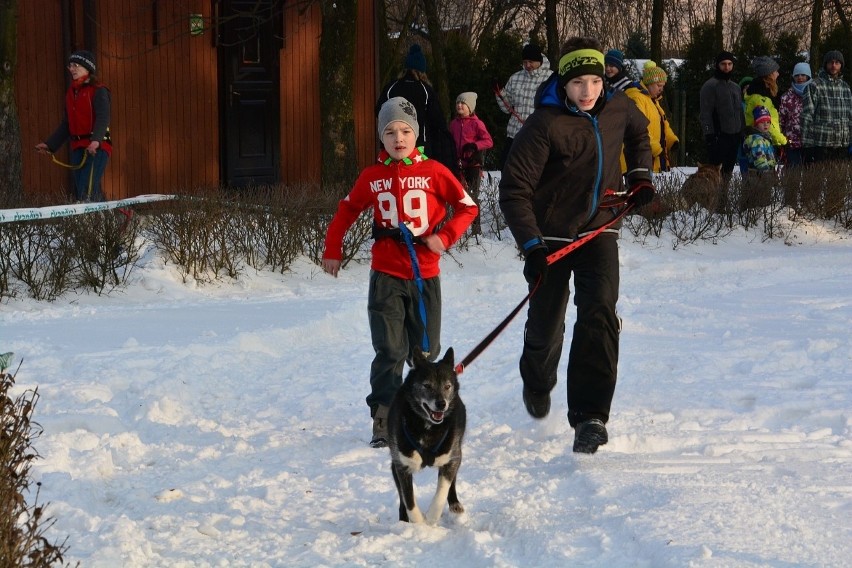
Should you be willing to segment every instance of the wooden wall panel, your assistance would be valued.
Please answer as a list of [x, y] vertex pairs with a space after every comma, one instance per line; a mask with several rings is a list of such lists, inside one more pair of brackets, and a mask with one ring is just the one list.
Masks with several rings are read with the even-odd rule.
[[[22, 152], [23, 186], [25, 194], [52, 196], [69, 190], [72, 182], [67, 170], [54, 165], [49, 157], [37, 154], [34, 150], [34, 146], [48, 137], [60, 123], [64, 114], [64, 94], [66, 86], [65, 54], [63, 54], [60, 3], [55, 0], [30, 0], [18, 3], [17, 67], [15, 74], [16, 101], [22, 136]], [[63, 150], [56, 157], [67, 162], [69, 158], [67, 151]]]
[[[157, 22], [151, 0], [96, 0], [96, 53], [99, 79], [110, 88], [112, 104], [111, 131], [115, 147], [104, 177], [104, 192], [110, 200], [151, 193], [173, 193], [220, 184], [218, 55], [209, 28], [201, 36], [189, 35], [189, 14], [201, 14], [209, 25], [211, 18], [211, 0], [157, 1]], [[33, 151], [34, 145], [48, 137], [63, 118], [67, 76], [62, 24], [62, 5], [66, 1], [75, 17], [72, 49], [92, 48], [82, 44], [82, 0], [28, 0], [19, 4], [16, 98], [22, 131], [24, 191], [28, 194], [55, 195], [71, 186], [69, 173]], [[281, 95], [281, 179], [283, 183], [319, 182], [321, 170], [319, 55], [321, 13], [319, 5], [298, 0], [286, 3], [280, 79]], [[359, 1], [355, 82], [356, 155], [361, 168], [375, 160], [376, 143], [374, 109], [376, 86], [376, 65], [373, 0]], [[57, 156], [68, 161], [67, 144]]]
[[284, 36], [284, 46], [280, 54], [281, 71], [280, 78], [281, 104], [281, 175], [283, 183], [308, 182], [319, 183], [321, 170], [321, 156], [319, 90], [319, 46], [321, 31], [321, 13], [319, 3], [311, 3], [308, 7], [300, 2], [288, 2], [285, 9]]
[[377, 97], [378, 67], [374, 15], [374, 0], [359, 0], [358, 6], [354, 85], [355, 91], [355, 135], [357, 147], [356, 152], [359, 170], [375, 162], [378, 148], [378, 141], [374, 108]]

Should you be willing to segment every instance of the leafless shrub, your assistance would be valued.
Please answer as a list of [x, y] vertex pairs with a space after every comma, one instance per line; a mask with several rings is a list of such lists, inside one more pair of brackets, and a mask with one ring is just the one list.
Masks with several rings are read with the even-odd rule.
[[[46, 509], [49, 504], [39, 503], [40, 483], [36, 483], [34, 496], [31, 488], [32, 482], [30, 474], [32, 463], [40, 457], [31, 444], [42, 434], [42, 427], [31, 419], [39, 398], [37, 389], [29, 389], [13, 399], [10, 393], [15, 383], [15, 375], [5, 372], [4, 363], [0, 368], [0, 471], [0, 562], [0, 566], [9, 567], [16, 566], [37, 568], [53, 566], [63, 562], [63, 558], [68, 549], [67, 538], [59, 544], [50, 541], [46, 535], [55, 522], [54, 518], [47, 516]], [[10, 353], [2, 356], [5, 360], [11, 358]], [[32, 504], [27, 503], [28, 496], [32, 498]]]
[[3, 226], [4, 242], [8, 247], [9, 261], [9, 273], [23, 285], [29, 297], [38, 300], [53, 301], [74, 286], [73, 272], [76, 264], [76, 252], [73, 247], [71, 232], [72, 221], [66, 218], [49, 220], [10, 223]]
[[126, 283], [139, 258], [139, 247], [137, 243], [138, 223], [131, 210], [108, 210], [75, 217], [69, 224], [75, 249], [79, 255], [76, 273], [76, 282], [78, 287], [91, 290], [100, 295], [106, 293]]
[[160, 211], [150, 217], [148, 232], [155, 246], [164, 256], [167, 262], [175, 263], [184, 282], [191, 280], [201, 283], [209, 283], [224, 275], [234, 278], [239, 275], [241, 266], [238, 249], [230, 239], [234, 229], [234, 216], [229, 209], [227, 200], [220, 195], [201, 194], [193, 192], [178, 199], [166, 203]]

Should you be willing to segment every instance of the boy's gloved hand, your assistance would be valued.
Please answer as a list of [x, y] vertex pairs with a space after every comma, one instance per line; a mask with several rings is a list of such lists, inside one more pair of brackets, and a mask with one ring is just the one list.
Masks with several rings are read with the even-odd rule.
[[641, 207], [650, 203], [653, 199], [655, 193], [655, 189], [652, 183], [645, 180], [634, 183], [630, 188], [627, 197], [627, 203], [635, 207]]
[[527, 254], [523, 272], [523, 274], [528, 284], [534, 284], [540, 279], [542, 284], [546, 276], [548, 266], [547, 259], [547, 249], [542, 247], [533, 250]]

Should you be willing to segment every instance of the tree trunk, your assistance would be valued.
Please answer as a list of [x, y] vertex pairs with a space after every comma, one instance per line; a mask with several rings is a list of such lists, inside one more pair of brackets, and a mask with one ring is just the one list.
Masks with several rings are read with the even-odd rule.
[[322, 186], [338, 184], [349, 186], [353, 183], [358, 173], [355, 151], [354, 100], [353, 96], [356, 17], [357, 13], [357, 0], [321, 0], [322, 14], [322, 36], [320, 42], [320, 60], [319, 67], [322, 155]]
[[14, 76], [17, 59], [16, 45], [17, 37], [17, 0], [0, 0], [0, 184], [0, 204], [17, 205], [22, 197], [22, 175], [21, 162], [22, 156], [20, 127], [15, 99], [15, 85]]
[[662, 43], [665, 2], [664, 0], [652, 0], [652, 12], [650, 38], [651, 40], [650, 51], [651, 59], [662, 66]]
[[814, 73], [821, 68], [820, 62], [822, 54], [820, 52], [820, 41], [822, 22], [822, 15], [824, 7], [824, 0], [815, 0], [813, 4], [813, 9], [811, 18], [810, 53], [810, 63]]
[[724, 0], [716, 0], [714, 30], [714, 35], [716, 51], [719, 52], [724, 49], [723, 34]]
[[[444, 52], [444, 35], [436, 0], [423, 0], [424, 12], [426, 18], [432, 54], [432, 69], [428, 72], [432, 85], [438, 95], [442, 110], [446, 113], [455, 106], [450, 106], [450, 101]], [[445, 121], [449, 116], [445, 116]]]
[[559, 43], [559, 39], [557, 13], [557, 0], [545, 0], [545, 20], [547, 47], [547, 54], [550, 61], [552, 69], [557, 70], [560, 56], [561, 46]]

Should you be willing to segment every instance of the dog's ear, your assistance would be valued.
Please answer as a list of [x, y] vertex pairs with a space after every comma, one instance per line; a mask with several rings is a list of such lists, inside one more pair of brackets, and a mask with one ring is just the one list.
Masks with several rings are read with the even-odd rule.
[[451, 367], [454, 366], [454, 351], [452, 347], [448, 348], [441, 362], [448, 363]]

